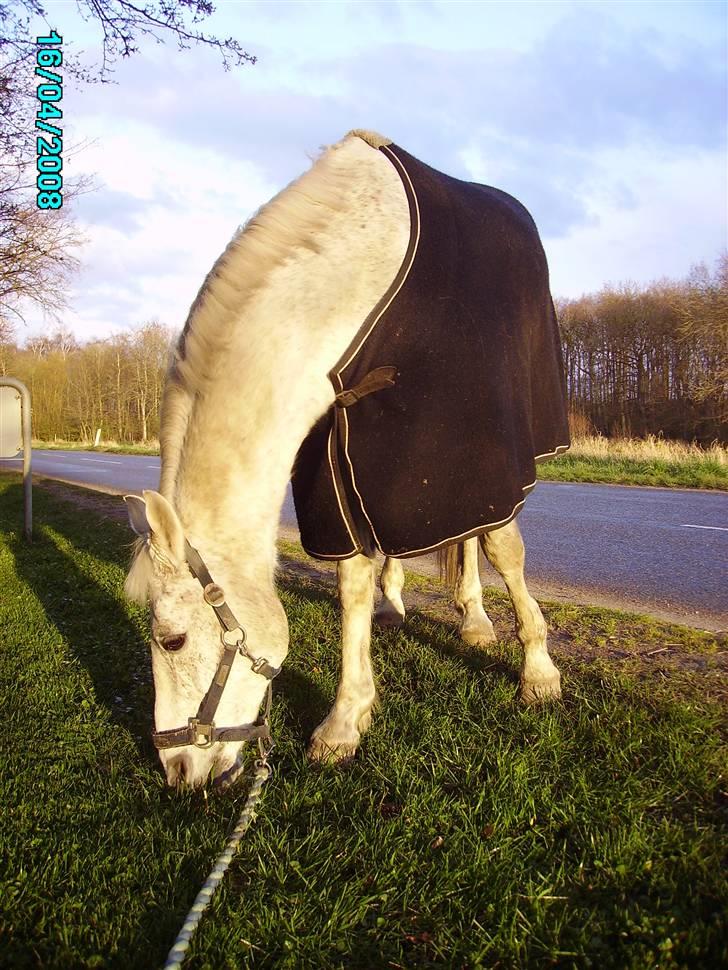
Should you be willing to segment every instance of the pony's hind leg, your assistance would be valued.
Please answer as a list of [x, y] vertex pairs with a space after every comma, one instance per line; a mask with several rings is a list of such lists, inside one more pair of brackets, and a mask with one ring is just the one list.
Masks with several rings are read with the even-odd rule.
[[459, 632], [463, 641], [474, 646], [484, 647], [496, 641], [497, 638], [491, 621], [484, 609], [482, 601], [482, 588], [478, 565], [478, 537], [462, 542], [462, 561], [454, 587], [454, 602], [462, 617]]
[[358, 746], [361, 734], [369, 727], [372, 709], [376, 696], [370, 656], [371, 624], [374, 595], [374, 562], [363, 554], [338, 562], [338, 580], [342, 619], [342, 667], [335, 702], [329, 714], [313, 733], [308, 751], [311, 760], [342, 761], [353, 756]]
[[520, 697], [526, 703], [560, 697], [560, 674], [549, 655], [546, 642], [547, 628], [538, 604], [530, 595], [526, 587], [524, 576], [525, 551], [520, 531], [514, 520], [505, 526], [488, 532], [481, 536], [484, 551], [489, 561], [504, 579], [516, 616], [517, 634], [524, 651], [524, 659], [520, 675]]
[[401, 561], [395, 558], [387, 557], [380, 576], [380, 586], [382, 593], [382, 598], [375, 611], [375, 620], [379, 626], [383, 628], [398, 627], [404, 622], [405, 610], [402, 598], [402, 591], [404, 584], [404, 573]]

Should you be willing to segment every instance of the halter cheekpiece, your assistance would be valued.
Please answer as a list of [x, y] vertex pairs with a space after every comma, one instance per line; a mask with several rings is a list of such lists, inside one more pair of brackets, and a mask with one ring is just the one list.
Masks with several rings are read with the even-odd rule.
[[[185, 539], [185, 554], [190, 570], [202, 585], [205, 602], [212, 607], [221, 626], [221, 638], [223, 652], [211, 684], [201, 702], [197, 714], [189, 718], [187, 726], [161, 731], [154, 731], [152, 735], [154, 745], [159, 749], [187, 745], [206, 748], [217, 742], [258, 739], [261, 750], [272, 747], [269, 720], [272, 697], [272, 681], [281, 669], [272, 666], [265, 657], [255, 657], [247, 648], [245, 631], [225, 601], [225, 594], [222, 588], [214, 583], [199, 553]], [[251, 661], [251, 669], [268, 680], [262, 715], [253, 724], [228, 727], [215, 727], [214, 718], [233, 663], [238, 652]]]

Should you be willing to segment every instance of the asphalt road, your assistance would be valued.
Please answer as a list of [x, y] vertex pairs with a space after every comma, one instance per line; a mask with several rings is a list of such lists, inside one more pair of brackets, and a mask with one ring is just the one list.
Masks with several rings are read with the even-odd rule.
[[[728, 628], [728, 496], [723, 492], [541, 482], [529, 497], [519, 519], [527, 550], [527, 576], [534, 595], [590, 604], [610, 605], [645, 612], [706, 629], [721, 630]], [[33, 452], [33, 472], [43, 475], [114, 493], [135, 492], [158, 486], [159, 458], [57, 450]], [[296, 528], [296, 519], [289, 487], [280, 522], [286, 532]], [[499, 584], [500, 578], [485, 564], [484, 581]], [[0, 467], [21, 468], [21, 459], [0, 459]], [[426, 557], [408, 564], [425, 572], [431, 569]]]

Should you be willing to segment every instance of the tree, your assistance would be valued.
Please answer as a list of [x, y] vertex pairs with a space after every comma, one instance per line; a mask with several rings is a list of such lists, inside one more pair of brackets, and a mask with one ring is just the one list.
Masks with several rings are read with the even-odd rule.
[[[65, 304], [68, 281], [79, 264], [74, 252], [82, 240], [71, 220], [67, 203], [89, 186], [79, 181], [64, 184], [64, 210], [44, 211], [37, 209], [34, 159], [36, 146], [35, 116], [37, 109], [35, 72], [37, 48], [31, 28], [32, 18], [42, 18], [50, 28], [62, 29], [63, 9], [40, 0], [0, 0], [0, 116], [4, 119], [0, 131], [0, 320], [15, 316], [22, 319], [21, 307], [26, 300], [56, 319]], [[92, 67], [63, 48], [63, 83], [73, 80], [76, 84], [109, 83], [116, 60], [137, 54], [140, 38], [152, 37], [159, 42], [172, 38], [182, 50], [196, 43], [218, 50], [225, 69], [256, 61], [234, 38], [221, 39], [203, 31], [199, 25], [215, 11], [210, 0], [159, 0], [137, 4], [124, 0], [77, 0], [76, 7], [85, 20], [98, 22], [102, 46], [102, 64]]]
[[139, 426], [141, 441], [146, 443], [151, 433], [158, 433], [158, 422], [164, 378], [168, 364], [171, 340], [170, 332], [157, 321], [150, 321], [142, 326], [133, 336], [131, 351], [134, 368], [134, 380], [133, 384], [139, 421]]
[[694, 266], [688, 278], [685, 297], [676, 304], [675, 308], [680, 320], [680, 338], [687, 345], [698, 350], [699, 364], [695, 380], [695, 395], [697, 400], [707, 403], [714, 408], [717, 420], [722, 423], [728, 422], [728, 252], [723, 252], [718, 259], [715, 273], [711, 274], [705, 263]]
[[34, 183], [21, 181], [22, 171], [18, 165], [14, 184], [4, 183], [0, 173], [0, 313], [7, 319], [11, 314], [22, 320], [21, 304], [26, 300], [39, 308], [48, 316], [57, 320], [66, 303], [67, 285], [80, 262], [73, 251], [83, 242], [82, 237], [68, 217], [68, 211], [45, 212], [36, 208]]

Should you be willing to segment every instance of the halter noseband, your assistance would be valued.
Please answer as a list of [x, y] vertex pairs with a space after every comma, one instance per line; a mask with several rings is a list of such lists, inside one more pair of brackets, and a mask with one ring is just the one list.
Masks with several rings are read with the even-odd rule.
[[[157, 749], [188, 745], [206, 748], [216, 742], [258, 739], [261, 746], [271, 747], [271, 735], [268, 721], [272, 698], [272, 680], [280, 672], [280, 668], [272, 667], [265, 657], [256, 657], [246, 648], [246, 633], [226, 603], [224, 591], [214, 583], [199, 553], [185, 539], [185, 554], [190, 570], [202, 585], [204, 599], [213, 608], [222, 628], [221, 639], [224, 650], [211, 684], [201, 702], [196, 717], [189, 717], [187, 727], [152, 732], [153, 743]], [[214, 718], [234, 660], [238, 652], [251, 661], [251, 670], [268, 679], [263, 712], [253, 724], [219, 728], [214, 725]]]

